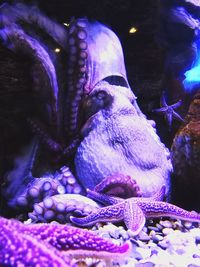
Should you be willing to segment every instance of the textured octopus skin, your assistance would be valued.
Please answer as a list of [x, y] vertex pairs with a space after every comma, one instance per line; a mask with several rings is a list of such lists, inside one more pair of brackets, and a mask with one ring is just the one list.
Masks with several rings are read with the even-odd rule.
[[168, 196], [170, 188], [170, 175], [172, 168], [169, 151], [160, 141], [151, 123], [143, 116], [139, 116], [135, 106], [132, 104], [135, 100], [134, 96], [130, 89], [125, 87], [111, 85], [106, 82], [101, 82], [93, 89], [93, 93], [103, 90], [114, 99], [112, 103], [108, 108], [99, 110], [92, 118], [86, 126], [89, 129], [87, 134], [77, 150], [75, 158], [76, 173], [83, 186], [90, 189], [94, 188], [103, 178], [116, 173], [122, 173], [125, 175], [130, 175], [138, 184], [141, 190], [143, 196], [147, 197], [153, 195], [164, 183]]

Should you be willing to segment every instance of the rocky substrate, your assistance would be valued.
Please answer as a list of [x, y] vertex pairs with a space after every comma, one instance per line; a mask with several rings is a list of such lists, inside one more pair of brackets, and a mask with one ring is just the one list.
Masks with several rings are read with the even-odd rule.
[[172, 180], [173, 185], [172, 188], [173, 188], [172, 193], [173, 203], [179, 206], [181, 206], [188, 210], [193, 209], [199, 212], [199, 207], [200, 197], [199, 193], [200, 181], [200, 123], [200, 88], [193, 97], [193, 100], [191, 101], [187, 116], [185, 118], [185, 122], [180, 128], [176, 134], [172, 146], [171, 151], [171, 155], [174, 173]]
[[[160, 220], [149, 220], [139, 235], [135, 237], [130, 230], [125, 230], [124, 226], [116, 226], [110, 223], [103, 226], [100, 224], [92, 229], [102, 237], [110, 239], [117, 244], [121, 244], [126, 241], [132, 242], [132, 249], [129, 256], [117, 262], [112, 262], [111, 267], [167, 267], [171, 266], [176, 267], [196, 267], [200, 266], [200, 226], [198, 223], [184, 222], [177, 220], [166, 220], [162, 219]], [[108, 265], [102, 261], [95, 262], [90, 259], [78, 262], [74, 266], [89, 267], [107, 267]]]

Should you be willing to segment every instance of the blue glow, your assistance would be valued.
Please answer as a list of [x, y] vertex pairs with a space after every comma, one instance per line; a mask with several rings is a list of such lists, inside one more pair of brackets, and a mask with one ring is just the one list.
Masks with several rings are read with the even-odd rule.
[[197, 50], [198, 52], [197, 59], [192, 68], [184, 73], [185, 77], [186, 77], [183, 82], [184, 87], [186, 91], [190, 92], [198, 86], [200, 87], [200, 41], [198, 41], [197, 44]]
[[184, 75], [186, 76], [185, 81], [184, 79], [183, 84], [186, 90], [188, 91], [192, 91], [192, 89], [193, 89], [199, 84], [200, 86], [200, 62], [197, 63], [199, 64], [188, 71], [186, 71]]

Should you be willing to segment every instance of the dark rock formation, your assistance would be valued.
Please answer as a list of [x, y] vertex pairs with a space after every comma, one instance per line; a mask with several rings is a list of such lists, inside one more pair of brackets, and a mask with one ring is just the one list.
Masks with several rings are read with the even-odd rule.
[[199, 192], [200, 184], [200, 90], [198, 90], [193, 99], [190, 105], [188, 113], [186, 117], [186, 123], [177, 133], [174, 139], [172, 147], [172, 158], [174, 169], [174, 176], [173, 180], [174, 186], [174, 190], [173, 197], [176, 204], [181, 205], [188, 209], [195, 209], [199, 210], [199, 206], [200, 196]]

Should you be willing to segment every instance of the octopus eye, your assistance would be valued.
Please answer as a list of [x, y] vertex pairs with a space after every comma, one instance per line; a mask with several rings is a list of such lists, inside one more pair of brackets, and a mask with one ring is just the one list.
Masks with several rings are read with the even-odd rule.
[[91, 96], [89, 97], [88, 102], [90, 102], [90, 107], [95, 111], [94, 113], [101, 109], [106, 108], [112, 103], [112, 96], [105, 91], [103, 90], [99, 90], [101, 91], [96, 92]]
[[107, 92], [106, 92], [102, 90], [100, 92], [99, 90], [96, 94], [96, 98], [100, 100], [104, 100], [107, 98], [105, 97], [109, 97], [108, 96]]
[[109, 108], [111, 105], [113, 101], [113, 97], [105, 91], [103, 89], [85, 97], [83, 100], [80, 113], [80, 117], [79, 122], [80, 120], [80, 125], [83, 125], [86, 121], [100, 110], [103, 109]]

